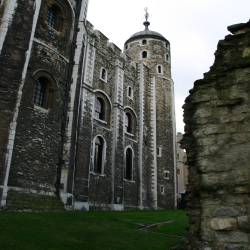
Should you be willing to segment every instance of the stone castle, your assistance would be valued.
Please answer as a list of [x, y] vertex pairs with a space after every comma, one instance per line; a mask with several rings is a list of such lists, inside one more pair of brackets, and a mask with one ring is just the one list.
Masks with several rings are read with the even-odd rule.
[[0, 130], [0, 194], [1, 208], [22, 211], [43, 210], [44, 205], [49, 210], [59, 209], [61, 200], [65, 209], [84, 210], [165, 209], [176, 209], [176, 148], [175, 133], [174, 90], [171, 74], [171, 57], [169, 41], [159, 33], [149, 30], [149, 23], [146, 18], [144, 30], [133, 35], [125, 42], [123, 52], [103, 34], [92, 26], [86, 19], [88, 7], [88, 0], [1, 0], [0, 5]]

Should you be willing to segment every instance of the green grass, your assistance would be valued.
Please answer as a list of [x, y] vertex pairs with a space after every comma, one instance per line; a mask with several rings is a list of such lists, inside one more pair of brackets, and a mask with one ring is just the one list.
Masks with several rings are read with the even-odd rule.
[[187, 221], [176, 221], [171, 223], [165, 224], [164, 225], [151, 229], [154, 231], [159, 232], [170, 233], [170, 234], [185, 235], [183, 236], [187, 235], [188, 231], [185, 230], [185, 228], [187, 225], [188, 224]]
[[[46, 213], [20, 213], [0, 211], [0, 243], [1, 249], [10, 250], [21, 250], [45, 250], [73, 250], [77, 249], [86, 250], [106, 250], [151, 249], [168, 249], [179, 242], [181, 238], [174, 237], [135, 230], [133, 228], [138, 226], [132, 222], [118, 219], [121, 218], [137, 222], [154, 223], [170, 220], [177, 220], [185, 221], [187, 226], [186, 211], [177, 210], [161, 210], [159, 211], [134, 211], [112, 212], [68, 212]], [[183, 231], [183, 228], [178, 229]]]

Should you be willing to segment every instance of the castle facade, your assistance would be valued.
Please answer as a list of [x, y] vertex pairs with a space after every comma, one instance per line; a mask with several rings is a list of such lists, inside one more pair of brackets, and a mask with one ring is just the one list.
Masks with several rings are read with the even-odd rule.
[[171, 57], [169, 41], [159, 33], [149, 30], [149, 21], [144, 22], [145, 30], [135, 33], [125, 42], [123, 52], [99, 31], [93, 29], [92, 25], [86, 20], [88, 0], [32, 0], [28, 1], [14, 0], [2, 0], [0, 12], [0, 136], [0, 194], [1, 208], [10, 209], [17, 207], [23, 211], [32, 210], [32, 204], [47, 197], [54, 199], [61, 199], [66, 209], [85, 210], [100, 209], [104, 210], [145, 209], [174, 209], [176, 205], [176, 155], [174, 93], [173, 81], [171, 77]]

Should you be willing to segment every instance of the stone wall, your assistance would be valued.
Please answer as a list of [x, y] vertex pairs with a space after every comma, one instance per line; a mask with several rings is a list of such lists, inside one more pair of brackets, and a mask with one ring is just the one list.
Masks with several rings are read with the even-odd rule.
[[176, 249], [198, 249], [209, 250], [250, 249], [250, 127], [250, 22], [229, 26], [228, 30], [233, 34], [226, 36], [224, 40], [219, 41], [215, 57], [215, 61], [209, 72], [204, 75], [204, 79], [196, 81], [185, 102], [184, 109], [185, 133], [180, 145], [187, 150], [187, 159], [190, 170], [188, 178], [189, 183], [187, 190], [189, 194], [187, 199], [189, 222], [189, 234]]

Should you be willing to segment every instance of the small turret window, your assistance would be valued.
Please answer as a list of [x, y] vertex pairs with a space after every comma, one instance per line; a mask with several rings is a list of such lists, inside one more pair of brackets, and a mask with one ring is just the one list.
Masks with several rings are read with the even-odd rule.
[[147, 40], [145, 39], [142, 40], [142, 45], [147, 45]]
[[142, 58], [147, 58], [147, 51], [143, 51], [142, 54]]
[[169, 56], [170, 55], [166, 54], [166, 60], [169, 61]]
[[161, 74], [162, 72], [162, 68], [160, 64], [157, 68], [158, 68], [158, 73]]
[[128, 49], [128, 45], [126, 45], [125, 47], [126, 51]]

